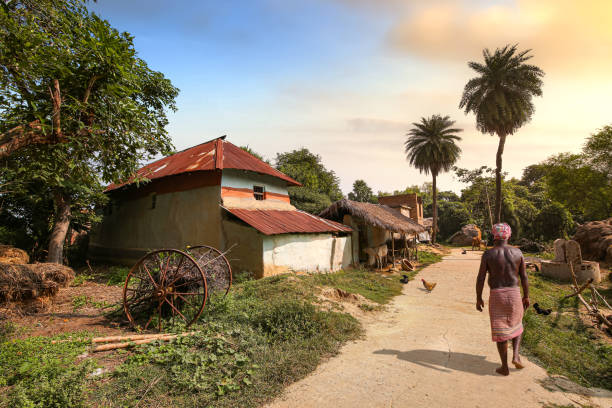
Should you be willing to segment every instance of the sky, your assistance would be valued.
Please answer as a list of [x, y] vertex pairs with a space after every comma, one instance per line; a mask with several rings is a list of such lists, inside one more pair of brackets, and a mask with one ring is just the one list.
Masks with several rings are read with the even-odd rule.
[[[473, 0], [469, 1], [419, 0], [190, 0], [99, 0], [89, 8], [110, 22], [115, 28], [132, 33], [138, 54], [152, 69], [160, 71], [180, 89], [176, 113], [170, 113], [168, 131], [176, 149], [184, 149], [222, 135], [235, 145], [247, 145], [270, 160], [278, 153], [304, 147], [321, 156], [325, 166], [338, 174], [343, 191], [348, 194], [355, 179], [363, 179], [376, 191], [394, 191], [432, 179], [409, 166], [404, 154], [404, 141], [412, 123], [432, 114], [449, 115], [462, 130], [460, 168], [494, 167], [498, 137], [477, 132], [473, 114], [466, 115], [458, 106], [464, 85], [475, 74], [467, 65], [467, 61], [482, 61], [482, 50], [517, 43], [520, 49], [532, 49], [532, 62], [545, 70], [543, 96], [534, 100], [536, 109], [533, 119], [506, 140], [503, 170], [519, 178], [524, 167], [539, 162], [558, 152], [579, 152], [586, 137], [612, 121], [612, 0]], [[438, 178], [438, 189], [460, 191], [463, 186], [449, 172]]]

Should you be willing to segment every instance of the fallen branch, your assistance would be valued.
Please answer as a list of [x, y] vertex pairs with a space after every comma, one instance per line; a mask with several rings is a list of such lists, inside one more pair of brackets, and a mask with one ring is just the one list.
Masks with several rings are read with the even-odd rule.
[[583, 291], [593, 282], [593, 278], [591, 278], [577, 290], [575, 288], [575, 292], [566, 296], [562, 298], [565, 299], [575, 296], [579, 294]]

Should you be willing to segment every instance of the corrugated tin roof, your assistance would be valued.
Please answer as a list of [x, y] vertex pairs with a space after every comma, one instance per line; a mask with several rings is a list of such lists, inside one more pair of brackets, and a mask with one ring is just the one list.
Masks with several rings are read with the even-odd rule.
[[[163, 158], [147, 165], [137, 171], [138, 177], [152, 180], [174, 175], [185, 173], [203, 171], [221, 170], [225, 168], [244, 170], [269, 175], [284, 180], [290, 185], [300, 186], [300, 183], [240, 148], [227, 141], [222, 137], [193, 147]], [[132, 183], [129, 181], [124, 183], [112, 184], [107, 187], [106, 192]]]
[[291, 211], [285, 210], [249, 210], [234, 208], [224, 208], [229, 212], [236, 216], [262, 233], [266, 235], [270, 235], [292, 233], [312, 233], [335, 232], [352, 232], [351, 228], [345, 225], [330, 220], [324, 219], [302, 211], [296, 210]]

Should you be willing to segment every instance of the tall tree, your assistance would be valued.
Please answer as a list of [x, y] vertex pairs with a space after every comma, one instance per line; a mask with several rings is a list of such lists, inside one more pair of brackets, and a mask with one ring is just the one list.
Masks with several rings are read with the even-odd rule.
[[348, 199], [354, 201], [376, 203], [377, 200], [373, 193], [372, 189], [370, 188], [364, 180], [358, 179], [353, 184], [353, 189], [348, 195]]
[[496, 179], [495, 220], [500, 223], [501, 218], [502, 192], [502, 159], [506, 137], [512, 134], [531, 119], [535, 110], [532, 97], [542, 95], [542, 79], [544, 72], [536, 66], [525, 63], [532, 57], [529, 50], [518, 52], [517, 45], [507, 46], [496, 49], [493, 54], [489, 49], [483, 49], [484, 64], [469, 61], [468, 65], [479, 75], [469, 80], [465, 86], [459, 107], [465, 110], [466, 114], [471, 112], [475, 113], [477, 129], [484, 133], [496, 134], [499, 138], [499, 142], [496, 157]]
[[422, 173], [427, 174], [431, 173], [432, 177], [433, 205], [433, 217], [432, 242], [435, 243], [437, 230], [437, 189], [436, 180], [438, 175], [451, 169], [460, 156], [461, 149], [455, 144], [462, 139], [456, 134], [463, 130], [452, 126], [456, 123], [447, 116], [433, 115], [428, 118], [421, 118], [421, 122], [413, 123], [413, 127], [408, 133], [408, 137], [405, 143], [405, 152], [411, 165], [415, 167]]
[[39, 192], [50, 195], [55, 207], [50, 235], [47, 261], [62, 263], [65, 237], [75, 211], [92, 213], [92, 203], [102, 199], [103, 183], [127, 179], [135, 172], [142, 160], [161, 152], [166, 153], [171, 150], [171, 142], [165, 129], [167, 122], [166, 109], [175, 109], [175, 101], [178, 91], [161, 73], [151, 70], [144, 61], [137, 57], [131, 34], [118, 32], [106, 21], [88, 11], [83, 0], [16, 0], [0, 3], [0, 157], [2, 182], [14, 182], [13, 191], [31, 189], [37, 185], [44, 186]]

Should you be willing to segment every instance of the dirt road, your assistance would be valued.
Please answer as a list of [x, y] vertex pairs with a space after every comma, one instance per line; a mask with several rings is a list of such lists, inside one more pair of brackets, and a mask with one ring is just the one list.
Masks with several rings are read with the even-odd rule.
[[[330, 407], [334, 408], [375, 407], [540, 407], [548, 403], [561, 405], [580, 404], [612, 408], [612, 392], [587, 390], [559, 378], [550, 378], [543, 369], [523, 358], [527, 368], [520, 371], [512, 369], [509, 377], [498, 376], [494, 371], [499, 365], [495, 345], [490, 338], [490, 329], [487, 310], [481, 314], [475, 310], [475, 281], [481, 253], [468, 251], [465, 255], [454, 249], [444, 260], [423, 270], [418, 276], [438, 284], [431, 294], [424, 290], [418, 278], [405, 286], [403, 295], [397, 297], [387, 310], [366, 322], [366, 339], [346, 345], [338, 356], [322, 364], [313, 374], [289, 387], [281, 398], [272, 403], [268, 407]], [[485, 304], [489, 290], [485, 289]]]

